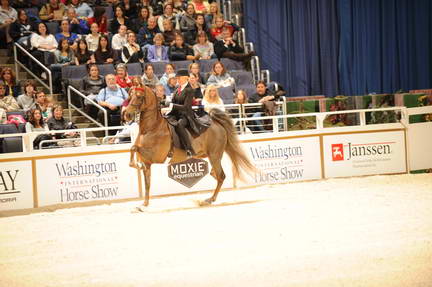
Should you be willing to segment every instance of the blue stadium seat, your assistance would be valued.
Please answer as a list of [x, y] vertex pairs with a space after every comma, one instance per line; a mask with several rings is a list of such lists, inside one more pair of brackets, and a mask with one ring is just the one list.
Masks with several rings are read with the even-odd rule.
[[233, 104], [234, 98], [233, 87], [229, 86], [231, 87], [224, 87], [218, 88], [218, 92], [220, 97], [222, 100], [224, 104]]
[[[154, 69], [154, 74], [159, 75], [163, 75], [165, 71], [165, 65], [168, 63], [164, 62], [153, 62], [151, 63]], [[177, 66], [174, 62], [174, 64], [176, 67], [177, 70]]]
[[253, 85], [253, 77], [251, 72], [247, 71], [229, 71], [229, 74], [235, 79], [236, 85], [244, 86], [249, 85]]
[[65, 79], [81, 79], [88, 75], [87, 69], [86, 65], [81, 65], [77, 66], [73, 65], [69, 65], [67, 66], [63, 66], [62, 69], [62, 78]]
[[143, 72], [142, 64], [140, 63], [130, 63], [132, 64], [127, 64], [128, 75], [133, 76], [142, 76]]
[[100, 73], [100, 75], [104, 76], [108, 74], [115, 74], [115, 70], [113, 64], [104, 64], [100, 65], [97, 65], [99, 69]]
[[45, 23], [50, 34], [56, 35], [54, 34], [58, 33], [59, 29], [59, 23], [55, 21], [53, 22], [45, 22]]

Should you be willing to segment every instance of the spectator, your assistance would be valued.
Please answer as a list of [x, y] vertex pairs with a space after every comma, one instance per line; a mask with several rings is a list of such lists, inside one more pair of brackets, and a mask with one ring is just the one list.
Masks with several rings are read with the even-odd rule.
[[218, 87], [226, 87], [235, 85], [235, 81], [226, 70], [222, 62], [218, 61], [214, 63], [212, 68], [212, 72], [207, 82], [207, 85], [214, 85]]
[[203, 97], [202, 91], [202, 87], [200, 83], [199, 84], [198, 79], [195, 74], [191, 73], [189, 73], [189, 77], [188, 82], [189, 82], [189, 86], [193, 89], [194, 93], [193, 105], [199, 105]]
[[158, 17], [158, 23], [159, 29], [161, 32], [165, 32], [165, 27], [164, 22], [165, 20], [169, 20], [171, 23], [171, 27], [173, 27], [173, 29], [178, 30], [180, 29], [179, 23], [177, 18], [173, 13], [173, 5], [168, 3], [164, 5], [164, 14]]
[[209, 4], [207, 0], [203, 1], [204, 0], [191, 0], [190, 3], [194, 6], [196, 13], [202, 14], [206, 14], [209, 13], [210, 9], [210, 8]]
[[53, 104], [47, 97], [43, 91], [40, 91], [36, 93], [36, 108], [40, 109], [42, 111], [42, 115], [45, 122], [52, 116], [52, 110]]
[[246, 69], [250, 71], [250, 63], [251, 57], [255, 55], [255, 52], [244, 53], [244, 49], [240, 47], [236, 41], [232, 39], [229, 29], [225, 27], [223, 30], [223, 40], [217, 40], [214, 45], [214, 49], [216, 54], [218, 58], [228, 58], [232, 59], [236, 61], [242, 61]]
[[147, 27], [141, 27], [138, 36], [138, 42], [141, 47], [149, 46], [154, 44], [154, 36], [160, 32], [159, 27], [158, 29], [156, 18], [152, 16], [148, 20]]
[[77, 44], [78, 47], [76, 52], [75, 55], [75, 64], [77, 65], [81, 65], [85, 64], [87, 65], [93, 63], [95, 63], [95, 59], [93, 54], [89, 51], [87, 44], [87, 43], [84, 39], [80, 39]]
[[175, 68], [174, 64], [170, 63], [167, 63], [165, 66], [165, 72], [160, 79], [160, 83], [166, 86], [169, 78], [171, 76], [175, 77]]
[[[96, 101], [97, 96], [102, 89], [106, 87], [105, 79], [100, 75], [99, 69], [96, 64], [90, 64], [88, 71], [88, 75], [83, 79], [83, 83], [81, 92], [89, 99]], [[84, 108], [87, 114], [91, 116], [92, 118], [96, 118], [98, 110], [91, 102], [84, 100]]]
[[126, 25], [120, 25], [118, 29], [118, 33], [113, 36], [111, 41], [112, 47], [112, 49], [119, 51], [123, 48], [123, 46], [127, 44], [127, 29]]
[[100, 33], [107, 34], [108, 33], [107, 24], [107, 18], [105, 14], [105, 8], [103, 7], [96, 7], [94, 11], [94, 17], [88, 19], [88, 24], [90, 27], [91, 29], [92, 24], [95, 23], [98, 25], [98, 31], [96, 31]]
[[234, 104], [247, 104], [248, 102], [248, 98], [246, 92], [243, 90], [238, 90], [236, 94], [235, 95], [234, 100]]
[[171, 96], [167, 96], [165, 93], [165, 86], [159, 83], [155, 85], [155, 93], [160, 102], [160, 106], [163, 108], [164, 107], [168, 107], [171, 99]]
[[86, 36], [85, 38], [88, 48], [89, 51], [94, 52], [97, 50], [100, 37], [99, 31], [99, 27], [97, 23], [95, 22], [90, 25], [90, 29], [91, 33], [87, 35]]
[[66, 6], [58, 0], [49, 0], [49, 3], [44, 4], [40, 10], [39, 13], [39, 18], [43, 21], [58, 21], [62, 20], [65, 15], [66, 17]]
[[206, 34], [207, 38], [207, 39], [212, 36], [210, 34], [204, 19], [204, 15], [200, 14], [196, 14], [195, 23], [195, 24], [194, 28], [184, 33], [185, 39], [185, 40], [188, 44], [193, 45], [197, 43], [197, 39], [198, 35], [202, 32]]
[[200, 31], [198, 35], [196, 43], [193, 47], [194, 55], [200, 59], [210, 59], [216, 56], [214, 52], [214, 47], [212, 42], [208, 41], [207, 35], [204, 31]]
[[159, 84], [159, 80], [155, 74], [154, 73], [153, 65], [149, 63], [147, 63], [144, 67], [144, 72], [142, 76], [142, 80], [145, 85], [150, 87], [150, 88], [154, 89], [157, 84]]
[[175, 37], [175, 43], [169, 49], [169, 59], [172, 61], [192, 60], [196, 60], [199, 59], [199, 56], [194, 57], [196, 56], [193, 55], [193, 51], [189, 46], [184, 43], [184, 39], [182, 35], [178, 33]]
[[9, 0], [0, 0], [0, 5], [1, 3], [0, 10], [0, 40], [4, 43], [12, 43], [12, 39], [9, 34], [9, 31], [10, 25], [16, 21], [18, 17], [17, 12], [14, 8], [10, 7], [9, 2]]
[[167, 19], [163, 21], [164, 30], [163, 34], [164, 38], [164, 45], [166, 46], [170, 46], [174, 45], [175, 41], [175, 38], [177, 34], [175, 30], [173, 28], [172, 22], [169, 20]]
[[90, 17], [91, 19], [94, 15], [94, 12], [92, 8], [86, 3], [81, 1], [82, 0], [69, 0], [69, 3], [68, 8], [74, 8], [76, 12], [78, 18], [81, 19], [85, 20], [87, 22]]
[[147, 7], [149, 11], [149, 16], [153, 16], [154, 15], [153, 8], [153, 4], [150, 2], [154, 2], [151, 0], [142, 0], [137, 2], [140, 2], [137, 5], [139, 9], [144, 8], [142, 7]]
[[38, 10], [41, 9], [43, 2], [45, 3], [47, 1], [37, 0], [13, 0], [11, 6], [17, 9], [31, 8], [34, 7], [38, 9]]
[[194, 7], [190, 2], [187, 6], [186, 12], [185, 14], [181, 16], [180, 23], [180, 28], [181, 32], [185, 33], [195, 29], [195, 11]]
[[150, 17], [150, 11], [148, 7], [147, 6], [143, 6], [145, 7], [140, 8], [139, 13], [137, 18], [133, 20], [132, 25], [132, 29], [137, 35], [141, 29], [147, 27], [148, 20]]
[[10, 67], [7, 67], [3, 68], [0, 74], [0, 77], [6, 87], [6, 96], [13, 96], [14, 98], [19, 97], [17, 96], [21, 94], [21, 87], [16, 83], [16, 79], [15, 75], [13, 71]]
[[152, 2], [151, 6], [152, 6], [153, 9], [152, 14], [153, 15], [157, 17], [163, 14], [164, 10], [164, 1], [160, 0], [151, 0]]
[[[45, 23], [38, 23], [38, 31], [31, 36], [31, 45], [33, 49], [31, 53], [38, 60], [46, 66], [50, 66], [55, 61], [54, 52], [57, 48], [58, 44], [54, 36], [50, 34]], [[35, 72], [36, 75], [41, 75], [42, 78], [45, 79], [48, 77], [46, 75], [36, 63], [31, 69]]]
[[3, 123], [3, 120], [6, 116], [6, 112], [10, 112], [19, 110], [19, 106], [14, 97], [10, 95], [6, 95], [6, 91], [7, 87], [6, 83], [0, 82], [0, 119]]
[[195, 75], [195, 76], [197, 79], [198, 83], [202, 84], [200, 85], [205, 85], [206, 83], [205, 79], [202, 76], [200, 72], [200, 67], [199, 63], [195, 62], [193, 63], [191, 63], [188, 68], [189, 68], [189, 73]]
[[[126, 26], [125, 27], [129, 27], [130, 23], [128, 18], [125, 16], [125, 12], [121, 5], [119, 5], [115, 7], [115, 16], [112, 20], [109, 29], [109, 31], [114, 34], [117, 30], [118, 32], [121, 25], [122, 25]], [[125, 33], [126, 33], [127, 28], [126, 28]], [[114, 43], [113, 46], [114, 48]]]
[[131, 141], [131, 136], [134, 131], [134, 130], [138, 129], [138, 123], [133, 120], [130, 115], [130, 114], [123, 111], [122, 114], [122, 125], [125, 127], [121, 130], [117, 131], [117, 132], [114, 136], [114, 137], [109, 140], [109, 143], [113, 144], [126, 143], [130, 143]]
[[42, 111], [39, 109], [35, 108], [31, 110], [30, 109], [29, 118], [25, 126], [26, 133], [37, 132], [43, 131], [47, 131], [49, 130], [48, 126], [44, 121], [42, 115]]
[[128, 43], [123, 46], [121, 55], [123, 63], [134, 63], [143, 62], [143, 54], [140, 47], [136, 42], [136, 37], [135, 33], [131, 31], [127, 35]]
[[28, 80], [23, 84], [24, 89], [24, 93], [17, 98], [17, 102], [20, 108], [26, 112], [31, 109], [35, 108], [36, 103], [35, 101], [36, 87], [33, 81], [29, 80]]
[[175, 75], [171, 74], [168, 77], [166, 84], [164, 86], [165, 90], [165, 94], [170, 96], [170, 98], [172, 97], [176, 90], [177, 86], [177, 79]]
[[208, 27], [210, 27], [214, 25], [215, 23], [214, 19], [215, 20], [217, 16], [222, 16], [223, 18], [222, 12], [221, 14], [219, 6], [217, 2], [214, 2], [209, 5], [210, 7], [210, 12], [206, 15], [205, 16], [205, 20], [207, 24]]
[[30, 45], [30, 39], [31, 35], [35, 30], [36, 32], [36, 24], [32, 21], [30, 21], [25, 10], [18, 10], [18, 19], [10, 25], [10, 28], [9, 33], [14, 42], [15, 42], [26, 47]]
[[115, 56], [110, 44], [109, 41], [108, 37], [104, 35], [102, 35], [99, 39], [98, 47], [94, 54], [95, 58], [96, 64], [110, 64], [114, 63]]
[[128, 89], [131, 87], [132, 87], [132, 77], [128, 75], [127, 70], [127, 66], [124, 64], [118, 64], [116, 68], [116, 73], [115, 77], [116, 81], [116, 84], [120, 86], [121, 88]]
[[60, 26], [61, 32], [57, 33], [55, 36], [57, 42], [60, 43], [60, 40], [64, 38], [68, 40], [69, 44], [70, 45], [72, 49], [76, 50], [77, 47], [76, 42], [78, 39], [79, 38], [77, 34], [75, 33], [70, 32], [70, 26], [68, 20], [62, 20]]
[[[108, 126], [115, 126], [120, 124], [120, 110], [123, 103], [127, 98], [128, 94], [123, 88], [119, 87], [116, 83], [116, 77], [112, 74], [108, 74], [105, 78], [106, 83], [107, 87], [102, 89], [99, 93], [97, 97], [98, 104], [105, 108], [108, 114]], [[99, 118], [102, 123], [102, 119], [103, 113], [99, 113]], [[111, 130], [110, 132], [111, 136], [113, 133]]]
[[[69, 123], [63, 116], [63, 107], [60, 105], [54, 105], [53, 110], [53, 115], [48, 119], [47, 123], [49, 130], [60, 130], [75, 129], [76, 127], [73, 123], [69, 121]], [[76, 132], [68, 132], [64, 133], [57, 133], [53, 134], [53, 139], [57, 139], [72, 138], [76, 136]], [[66, 142], [59, 142], [56, 144], [61, 145], [66, 145]]]
[[223, 28], [227, 28], [228, 29], [230, 33], [230, 37], [233, 37], [234, 32], [239, 30], [238, 26], [228, 22], [225, 22], [224, 17], [221, 15], [215, 17], [215, 23], [210, 30], [210, 33], [213, 39], [218, 40], [222, 40], [223, 36], [222, 37]]
[[[270, 94], [268, 90], [265, 82], [263, 81], [258, 81], [256, 85], [256, 93], [252, 95], [249, 99], [249, 103], [259, 103], [264, 104], [267, 102], [273, 102], [278, 99], [277, 95]], [[264, 131], [263, 123], [262, 120], [255, 120], [254, 123], [255, 127], [249, 127], [254, 131]], [[252, 117], [260, 117], [265, 116], [264, 111], [262, 106], [261, 108], [255, 109], [254, 108], [251, 112], [253, 113]]]
[[70, 25], [70, 32], [71, 32], [82, 35], [84, 34], [88, 34], [89, 32], [89, 28], [88, 23], [86, 20], [78, 18], [76, 11], [74, 8], [68, 8], [67, 11], [67, 20], [69, 21]]
[[123, 14], [131, 21], [135, 20], [138, 16], [138, 8], [136, 4], [133, 0], [123, 0], [121, 5], [125, 13]]
[[50, 66], [52, 72], [54, 93], [61, 93], [61, 79], [62, 67], [70, 65], [74, 65], [76, 62], [75, 54], [70, 46], [68, 41], [66, 38], [62, 38], [59, 43], [58, 49], [54, 52], [55, 56], [55, 63]]
[[211, 85], [206, 88], [204, 97], [202, 101], [202, 105], [204, 105], [204, 110], [207, 112], [214, 108], [217, 108], [223, 111], [225, 111], [224, 103], [223, 102], [218, 93], [218, 87], [216, 86]]
[[168, 54], [168, 47], [164, 46], [163, 47], [164, 37], [162, 34], [158, 33], [159, 34], [156, 34], [153, 40], [154, 40], [154, 44], [149, 46], [147, 52], [147, 60], [150, 62], [167, 62], [169, 61]]

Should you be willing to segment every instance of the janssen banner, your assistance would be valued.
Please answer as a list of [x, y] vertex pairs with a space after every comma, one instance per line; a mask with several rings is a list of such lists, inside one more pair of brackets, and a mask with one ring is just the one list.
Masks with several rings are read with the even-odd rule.
[[32, 208], [34, 207], [33, 197], [32, 164], [28, 159], [24, 161], [2, 162], [0, 164], [0, 211], [13, 210]]
[[341, 177], [368, 175], [402, 173], [406, 172], [406, 156], [404, 131], [387, 131], [385, 132], [374, 132], [332, 135], [323, 136], [324, 161], [325, 177]]
[[[242, 146], [257, 169], [258, 170], [248, 184], [250, 185], [263, 184], [284, 183], [294, 181], [321, 179], [321, 167], [320, 144], [318, 135], [313, 137], [279, 139], [275, 139], [259, 141], [243, 142]], [[239, 183], [240, 186], [245, 184]]]
[[129, 167], [129, 153], [115, 153], [113, 154], [78, 156], [36, 160], [37, 178], [37, 183], [39, 202], [39, 206], [44, 206], [56, 204], [62, 204], [103, 200], [113, 200], [139, 197], [138, 180], [137, 170]]

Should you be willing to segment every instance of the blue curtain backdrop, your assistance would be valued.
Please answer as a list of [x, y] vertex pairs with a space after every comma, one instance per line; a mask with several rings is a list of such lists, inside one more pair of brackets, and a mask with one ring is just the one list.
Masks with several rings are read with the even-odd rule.
[[272, 0], [268, 1], [256, 0], [245, 0], [244, 4], [245, 12], [245, 26], [247, 33], [247, 41], [253, 42], [256, 50], [261, 60], [261, 67], [271, 70], [271, 79], [281, 83], [290, 95], [300, 96], [307, 95], [317, 95], [324, 94], [330, 96], [338, 94], [338, 81], [337, 60], [339, 52], [337, 14], [337, 0]]
[[428, 0], [273, 0], [266, 1], [248, 0], [244, 2], [245, 12], [245, 26], [247, 30], [247, 40], [253, 42], [262, 61], [262, 66], [271, 70], [272, 79], [283, 84], [291, 96], [301, 96], [323, 94], [327, 96], [335, 96], [336, 94], [357, 95], [369, 93], [390, 93], [401, 90], [432, 88], [432, 34], [432, 1]]

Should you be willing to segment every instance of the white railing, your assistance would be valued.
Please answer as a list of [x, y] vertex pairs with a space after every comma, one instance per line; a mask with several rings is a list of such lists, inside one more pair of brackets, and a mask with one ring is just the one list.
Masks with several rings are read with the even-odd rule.
[[224, 1], [223, 4], [223, 12], [225, 20], [230, 21], [232, 18], [232, 6], [231, 1]]
[[[78, 112], [92, 122], [101, 127], [107, 127], [108, 125], [108, 117], [106, 109], [99, 105], [98, 103], [91, 99], [87, 97], [78, 90], [72, 86], [70, 84], [68, 87], [67, 93], [68, 105], [69, 115], [69, 119], [72, 119], [72, 111], [74, 110]], [[81, 98], [83, 103], [85, 99], [86, 100], [92, 105], [96, 107], [99, 111], [103, 113], [103, 117], [104, 121], [103, 124], [94, 119], [86, 113], [72, 103], [71, 98], [71, 94], [73, 93]]]
[[253, 56], [251, 59], [251, 70], [253, 78], [254, 84], [256, 84], [260, 79], [260, 62], [258, 56]]
[[[14, 50], [15, 72], [17, 80], [18, 82], [19, 78], [19, 70], [18, 65], [22, 68], [32, 76], [43, 86], [49, 90], [49, 94], [53, 95], [53, 90], [52, 75], [51, 70], [39, 61], [32, 55], [20, 45], [16, 42], [14, 45]], [[29, 59], [41, 67], [45, 72], [47, 76], [48, 81], [48, 85], [40, 78], [31, 71], [25, 64], [20, 62], [18, 58], [17, 49], [21, 52], [25, 54]]]
[[270, 71], [268, 70], [261, 70], [261, 73], [260, 80], [265, 82], [267, 86], [270, 82]]

